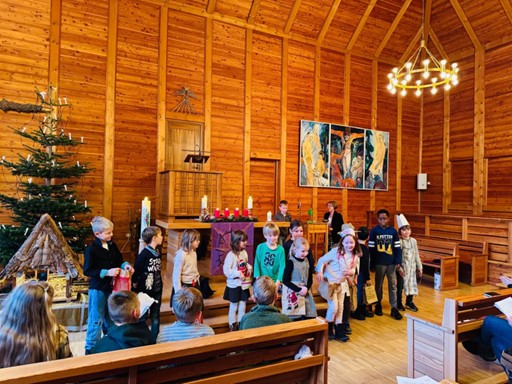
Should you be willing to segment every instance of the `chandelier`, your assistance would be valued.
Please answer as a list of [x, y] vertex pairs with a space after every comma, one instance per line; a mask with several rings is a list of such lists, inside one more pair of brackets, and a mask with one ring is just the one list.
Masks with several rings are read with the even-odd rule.
[[443, 87], [447, 91], [453, 86], [458, 85], [458, 73], [459, 69], [456, 62], [449, 65], [446, 59], [438, 61], [425, 45], [424, 3], [423, 5], [423, 16], [422, 25], [423, 33], [420, 46], [417, 50], [401, 68], [393, 68], [392, 72], [388, 74], [389, 83], [387, 88], [393, 95], [398, 91], [401, 96], [406, 96], [408, 90], [414, 90], [415, 95], [419, 97], [425, 88], [430, 88], [432, 94], [436, 94], [439, 87]]

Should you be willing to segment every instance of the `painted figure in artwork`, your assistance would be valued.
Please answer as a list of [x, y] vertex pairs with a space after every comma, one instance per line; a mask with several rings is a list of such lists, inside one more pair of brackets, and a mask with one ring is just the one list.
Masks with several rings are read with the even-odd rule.
[[369, 172], [373, 177], [378, 176], [380, 180], [383, 180], [383, 171], [384, 161], [386, 154], [386, 147], [383, 135], [385, 134], [380, 132], [376, 134], [376, 137], [373, 155], [373, 161], [369, 168]]
[[302, 144], [302, 157], [304, 164], [306, 175], [306, 184], [311, 186], [315, 185], [315, 176], [320, 174], [318, 167], [319, 162], [323, 160], [321, 154], [320, 129], [320, 123], [315, 123], [312, 130], [307, 134]]

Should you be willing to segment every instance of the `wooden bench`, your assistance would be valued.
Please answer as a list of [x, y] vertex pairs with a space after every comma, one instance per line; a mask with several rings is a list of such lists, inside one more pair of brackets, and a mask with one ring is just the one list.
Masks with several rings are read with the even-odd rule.
[[458, 252], [459, 254], [458, 244], [454, 242], [437, 239], [422, 237], [416, 238], [420, 257], [423, 266], [427, 266], [432, 267], [440, 272], [441, 281], [440, 290], [454, 289], [458, 287], [459, 265], [458, 258], [459, 260]]
[[[482, 294], [458, 297], [454, 299], [446, 298], [444, 307], [442, 320], [422, 318], [416, 314], [406, 314], [407, 320], [408, 348], [408, 377], [416, 377], [427, 375], [438, 381], [445, 378], [457, 381], [458, 342], [471, 339], [478, 336], [485, 316], [492, 315], [497, 315], [501, 313], [494, 305], [495, 302], [512, 295], [512, 289], [496, 291], [501, 295], [488, 298]], [[497, 376], [503, 378], [503, 375]]]
[[[295, 322], [177, 342], [166, 343], [117, 351], [2, 369], [0, 376], [3, 384], [80, 382], [85, 383], [111, 382], [116, 383], [156, 383], [171, 382], [204, 384], [209, 383], [327, 383], [328, 344], [327, 323], [323, 317], [299, 322]], [[314, 356], [294, 361], [295, 355], [303, 345], [309, 345]]]

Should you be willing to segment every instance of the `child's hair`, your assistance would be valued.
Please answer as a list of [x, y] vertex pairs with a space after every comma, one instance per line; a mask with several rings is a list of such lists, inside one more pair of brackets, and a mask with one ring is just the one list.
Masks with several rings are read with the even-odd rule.
[[290, 226], [289, 229], [290, 233], [294, 231], [295, 229], [299, 227], [303, 227], [303, 224], [301, 220], [295, 219], [290, 222]]
[[343, 240], [348, 236], [352, 237], [354, 240], [355, 244], [354, 248], [352, 252], [355, 255], [359, 255], [359, 257], [362, 253], [361, 248], [356, 236], [353, 225], [349, 223], [350, 224], [343, 224], [342, 228], [342, 232], [340, 232], [340, 241], [338, 247], [338, 253], [340, 254], [344, 254], [345, 252], [343, 245]]
[[126, 291], [113, 292], [108, 299], [108, 309], [110, 318], [116, 323], [123, 324], [132, 323], [138, 321], [138, 319], [134, 317], [134, 312], [140, 309], [140, 305], [137, 294], [133, 292], [124, 290]]
[[338, 206], [337, 202], [333, 200], [330, 201], [329, 200], [326, 204], [326, 205], [331, 204], [335, 210]]
[[310, 247], [309, 242], [303, 237], [301, 237], [294, 240], [290, 248], [289, 255], [292, 256], [296, 256], [296, 249], [300, 247], [303, 248], [307, 247], [309, 248]]
[[390, 214], [389, 216], [389, 211], [385, 209], [380, 209], [377, 213], [377, 217], [381, 214], [386, 214], [389, 218]]
[[369, 231], [367, 227], [366, 226], [362, 226], [360, 227], [359, 227], [357, 236], [358, 238], [358, 239], [363, 241], [367, 239], [369, 235]]
[[96, 216], [92, 219], [91, 224], [93, 233], [101, 233], [109, 229], [113, 229], [114, 228], [114, 224], [108, 219], [104, 217], [100, 216]]
[[279, 235], [280, 231], [278, 226], [275, 223], [269, 222], [263, 227], [263, 235], [266, 236], [274, 235], [275, 236]]
[[200, 240], [200, 234], [197, 230], [193, 229], [187, 229], [183, 232], [181, 240], [180, 248], [186, 251], [190, 251], [192, 246], [192, 242], [196, 240]]
[[400, 232], [403, 230], [407, 229], [411, 229], [410, 225], [405, 225], [399, 228]]
[[286, 200], [280, 200], [279, 204], [280, 206], [283, 205], [288, 205], [288, 201]]
[[150, 244], [154, 236], [158, 236], [161, 232], [160, 228], [156, 226], [147, 226], [143, 231], [141, 237], [143, 241], [147, 244]]
[[52, 360], [56, 359], [57, 347], [57, 322], [51, 308], [54, 292], [52, 286], [45, 282], [31, 280], [15, 288], [4, 301], [0, 315], [0, 368], [8, 367]]
[[245, 232], [241, 230], [237, 230], [237, 231], [231, 233], [231, 240], [230, 245], [233, 252], [237, 253], [240, 251], [239, 247], [239, 243], [242, 241], [247, 241], [248, 237], [248, 236]]
[[172, 308], [176, 317], [178, 321], [181, 321], [187, 323], [193, 323], [197, 318], [200, 313], [203, 309], [203, 298], [201, 293], [198, 289], [191, 287], [183, 287], [174, 294], [172, 302]]
[[253, 292], [254, 298], [257, 304], [266, 305], [271, 305], [275, 300], [276, 286], [274, 281], [270, 277], [266, 276], [261, 276], [257, 278], [253, 285]]

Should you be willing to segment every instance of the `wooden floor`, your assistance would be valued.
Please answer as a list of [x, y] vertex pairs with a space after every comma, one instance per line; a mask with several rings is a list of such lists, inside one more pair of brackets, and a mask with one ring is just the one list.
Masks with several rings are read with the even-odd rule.
[[[329, 383], [396, 383], [396, 376], [407, 376], [407, 337], [406, 330], [407, 322], [405, 318], [400, 321], [396, 321], [389, 316], [390, 309], [387, 299], [387, 288], [384, 287], [384, 299], [383, 304], [384, 316], [376, 317], [362, 321], [351, 319], [351, 325], [353, 333], [347, 343], [333, 341], [329, 342]], [[498, 289], [494, 286], [487, 286], [473, 287], [461, 283], [459, 289], [446, 291], [438, 291], [433, 289], [433, 282], [426, 279], [420, 285], [420, 295], [414, 300], [420, 312], [428, 316], [441, 318], [443, 309], [444, 298], [448, 297], [453, 298], [458, 296]], [[464, 384], [484, 379], [502, 371], [501, 367], [493, 363], [486, 362], [464, 350], [459, 343], [459, 383]], [[224, 284], [222, 278], [214, 278], [212, 287], [217, 291], [212, 299], [208, 299], [208, 305], [223, 302], [222, 296]], [[168, 311], [171, 280], [171, 271], [167, 270], [164, 276], [164, 295], [162, 311]], [[83, 354], [83, 343], [84, 333], [70, 333], [74, 354]], [[200, 271], [203, 276], [207, 274], [207, 262], [200, 262]]]

